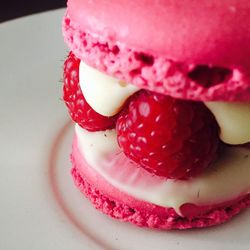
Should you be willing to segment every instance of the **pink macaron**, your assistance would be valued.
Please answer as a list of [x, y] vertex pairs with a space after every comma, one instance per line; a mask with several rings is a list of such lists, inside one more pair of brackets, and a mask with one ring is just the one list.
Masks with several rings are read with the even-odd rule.
[[[250, 166], [250, 149], [244, 146], [250, 141], [249, 130], [245, 124], [250, 120], [250, 15], [250, 3], [245, 0], [202, 1], [186, 0], [181, 2], [164, 0], [158, 1], [96, 1], [68, 0], [68, 6], [62, 23], [64, 39], [71, 51], [64, 65], [64, 89], [63, 98], [76, 125], [72, 151], [72, 175], [76, 185], [98, 210], [114, 218], [140, 226], [162, 229], [182, 229], [207, 227], [220, 224], [228, 220], [250, 205], [250, 183], [247, 178], [250, 173], [247, 166]], [[104, 98], [113, 107], [119, 100], [119, 105], [109, 113], [103, 112]], [[130, 86], [125, 94], [114, 85], [116, 81], [119, 85]], [[230, 136], [228, 125], [232, 123], [232, 128], [240, 131]], [[176, 163], [180, 164], [174, 170], [170, 167]], [[152, 138], [155, 131], [158, 137]], [[237, 113], [242, 115], [238, 120]], [[239, 134], [240, 139], [235, 138]]]

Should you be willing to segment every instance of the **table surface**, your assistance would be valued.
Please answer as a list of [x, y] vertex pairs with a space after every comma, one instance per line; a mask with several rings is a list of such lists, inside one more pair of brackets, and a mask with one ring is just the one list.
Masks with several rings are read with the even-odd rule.
[[0, 22], [4, 22], [12, 19], [28, 15], [45, 11], [59, 8], [64, 7], [66, 7], [66, 0], [21, 0], [23, 1], [17, 0], [3, 0], [3, 2], [1, 2], [0, 15]]

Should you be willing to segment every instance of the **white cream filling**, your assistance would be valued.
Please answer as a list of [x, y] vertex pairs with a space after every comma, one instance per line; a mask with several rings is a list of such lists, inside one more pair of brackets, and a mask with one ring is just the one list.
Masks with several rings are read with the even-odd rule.
[[139, 88], [131, 84], [128, 84], [115, 78], [109, 76], [89, 66], [81, 61], [79, 69], [79, 81], [81, 89], [86, 100], [91, 107], [97, 112], [102, 115], [107, 116], [112, 116], [118, 113], [125, 102], [129, 96], [133, 94], [139, 90]]
[[241, 144], [245, 143], [250, 142], [250, 103], [228, 102], [206, 102], [205, 104], [210, 110], [214, 115], [220, 127], [221, 132], [220, 135], [221, 140], [229, 144]]
[[[79, 69], [79, 80], [81, 89], [86, 100], [93, 109], [100, 114], [106, 116], [112, 116], [118, 113], [129, 96], [130, 96], [140, 89], [132, 84], [128, 84], [115, 78], [109, 76], [89, 66], [81, 61]], [[220, 127], [221, 132], [220, 135], [221, 140], [229, 144], [241, 144], [250, 142], [250, 103], [224, 102], [205, 102], [206, 105], [214, 115]]]
[[[216, 162], [206, 171], [198, 177], [186, 181], [176, 180], [169, 180], [159, 177], [151, 175], [143, 169], [135, 166], [121, 151], [118, 145], [115, 130], [111, 130], [96, 132], [89, 132], [76, 125], [75, 129], [77, 137], [79, 150], [90, 166], [96, 171], [109, 183], [118, 189], [136, 198], [158, 205], [165, 207], [173, 207], [177, 212], [182, 204], [190, 203], [198, 205], [206, 205], [224, 202], [234, 199], [242, 195], [249, 193], [250, 187], [250, 149], [238, 147], [230, 147], [224, 148]], [[119, 161], [122, 164], [126, 163], [126, 168], [122, 169], [119, 165]]]

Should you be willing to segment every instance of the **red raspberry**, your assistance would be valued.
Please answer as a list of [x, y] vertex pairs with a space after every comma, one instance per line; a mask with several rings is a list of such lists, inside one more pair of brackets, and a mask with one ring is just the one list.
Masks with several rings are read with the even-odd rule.
[[140, 165], [153, 174], [175, 179], [186, 179], [198, 175], [214, 160], [219, 142], [218, 131], [218, 126], [213, 116], [203, 103], [179, 100], [166, 96], [148, 91], [142, 91], [132, 97], [127, 108], [123, 110], [118, 119], [116, 127], [118, 134], [118, 143], [128, 157]]
[[80, 60], [71, 52], [70, 52], [64, 64], [64, 75], [63, 98], [68, 108], [71, 118], [82, 127], [90, 131], [96, 131], [110, 129], [115, 127], [115, 123], [118, 116], [108, 117], [103, 116], [92, 109], [85, 99], [80, 88], [79, 81], [79, 68]]

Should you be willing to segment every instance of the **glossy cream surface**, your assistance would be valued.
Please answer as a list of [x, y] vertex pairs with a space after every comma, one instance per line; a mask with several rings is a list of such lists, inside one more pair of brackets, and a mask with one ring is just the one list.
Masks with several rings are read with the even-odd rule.
[[118, 113], [125, 102], [129, 96], [133, 94], [139, 90], [139, 88], [131, 84], [129, 84], [107, 75], [89, 66], [81, 61], [79, 69], [79, 80], [81, 89], [86, 100], [91, 107], [97, 112], [102, 115], [107, 116], [112, 116]]
[[220, 127], [220, 137], [223, 142], [230, 144], [242, 144], [250, 142], [250, 103], [228, 102], [206, 102], [205, 104], [210, 110], [214, 115]]

